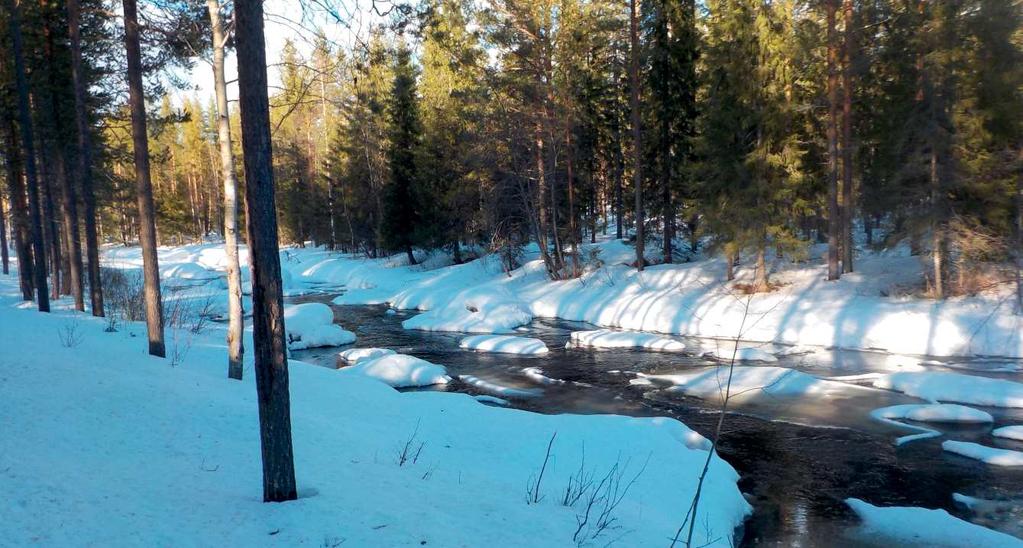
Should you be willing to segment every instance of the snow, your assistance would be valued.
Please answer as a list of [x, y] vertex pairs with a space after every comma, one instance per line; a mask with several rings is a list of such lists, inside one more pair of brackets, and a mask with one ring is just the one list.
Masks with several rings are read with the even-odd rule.
[[504, 335], [474, 335], [462, 339], [459, 344], [460, 348], [485, 352], [527, 355], [539, 355], [546, 354], [550, 351], [541, 339]]
[[353, 343], [357, 340], [355, 334], [333, 323], [334, 317], [332, 309], [326, 304], [312, 302], [285, 306], [284, 320], [289, 350], [298, 350], [318, 347], [339, 346]]
[[1023, 466], [1023, 452], [1005, 449], [990, 447], [971, 442], [948, 440], [942, 443], [942, 448], [947, 451], [984, 462], [988, 464], [999, 466]]
[[953, 402], [996, 407], [1019, 408], [1023, 407], [1023, 384], [1006, 380], [954, 373], [926, 371], [928, 372], [902, 372], [878, 375], [873, 381], [873, 387], [892, 390], [933, 402]]
[[991, 434], [996, 437], [1019, 441], [1023, 441], [1023, 425], [1012, 425], [994, 429]]
[[717, 359], [730, 362], [733, 358], [737, 361], [747, 361], [778, 362], [777, 357], [763, 349], [749, 346], [744, 346], [740, 343], [738, 350], [734, 342], [728, 342], [726, 343], [720, 343], [712, 350], [708, 354]]
[[505, 398], [519, 398], [517, 399], [540, 397], [544, 392], [539, 389], [526, 389], [510, 387], [487, 381], [471, 375], [459, 375], [459, 380], [464, 383], [480, 391], [485, 392]]
[[[705, 258], [682, 264], [652, 266], [640, 272], [623, 264], [634, 256], [634, 249], [625, 242], [610, 240], [582, 246], [581, 256], [598, 258], [584, 264], [584, 274], [576, 280], [549, 281], [534, 245], [526, 247], [524, 265], [506, 273], [496, 257], [488, 256], [459, 265], [443, 266], [444, 258], [437, 254], [427, 258], [429, 265], [408, 266], [402, 256], [369, 259], [311, 248], [282, 250], [281, 257], [287, 295], [308, 292], [315, 283], [346, 289], [337, 304], [388, 304], [393, 308], [420, 311], [402, 324], [408, 329], [506, 334], [536, 318], [558, 318], [589, 323], [601, 328], [722, 339], [735, 339], [737, 327], [747, 318], [741, 338], [749, 343], [880, 350], [902, 355], [1023, 357], [1023, 317], [1013, 314], [1002, 287], [979, 296], [936, 301], [917, 298], [884, 296], [892, 285], [907, 285], [921, 277], [920, 260], [905, 253], [862, 253], [855, 272], [843, 276], [840, 281], [824, 283], [821, 262], [796, 263], [776, 262], [774, 277], [781, 289], [747, 299], [736, 295], [731, 284], [747, 282], [753, 268], [740, 266], [735, 283], [724, 280], [724, 259]], [[192, 263], [204, 270], [223, 271], [225, 261], [221, 245], [203, 244], [160, 249], [161, 266]], [[104, 262], [126, 268], [140, 268], [142, 258], [137, 248], [108, 248]], [[242, 263], [247, 262], [247, 251], [241, 247]], [[185, 266], [197, 277], [199, 270]], [[770, 360], [762, 353], [757, 359]]]
[[382, 356], [395, 354], [394, 350], [381, 348], [351, 348], [339, 353], [339, 357], [344, 361], [350, 365], [355, 365], [364, 360], [374, 359]]
[[685, 349], [685, 345], [678, 341], [650, 333], [603, 330], [581, 331], [572, 332], [565, 348], [640, 348], [646, 350], [650, 350], [670, 352], [680, 352]]
[[[733, 366], [730, 387], [730, 397], [781, 396], [826, 396], [857, 388], [841, 383], [822, 379], [788, 368], [768, 366]], [[630, 383], [638, 385], [666, 385], [668, 390], [708, 399], [722, 399], [729, 379], [729, 366], [708, 367], [693, 372], [655, 375], [641, 374]]]
[[426, 386], [449, 383], [450, 379], [444, 367], [413, 356], [392, 353], [379, 356], [375, 358], [359, 360], [354, 365], [339, 369], [338, 372], [343, 375], [360, 375], [375, 379], [395, 388], [400, 388]]
[[982, 546], [986, 548], [1006, 548], [1023, 546], [1023, 541], [1009, 535], [967, 522], [951, 515], [945, 510], [914, 507], [879, 507], [855, 498], [850, 498], [845, 501], [861, 520], [861, 534], [879, 545], [906, 545], [957, 548], [963, 546]]
[[521, 369], [524, 375], [535, 382], [542, 384], [555, 385], [565, 384], [566, 381], [549, 377], [545, 375], [542, 369], [535, 367]]
[[[458, 546], [485, 541], [496, 546], [571, 546], [580, 508], [560, 506], [558, 492], [578, 466], [585, 446], [585, 463], [599, 473], [631, 460], [630, 474], [646, 462], [645, 470], [624, 496], [615, 517], [627, 527], [594, 540], [591, 544], [660, 545], [676, 531], [682, 509], [690, 503], [706, 453], [683, 442], [695, 434], [676, 419], [591, 415], [544, 415], [483, 405], [467, 395], [431, 392], [401, 393], [373, 379], [290, 360], [291, 410], [299, 500], [281, 504], [263, 504], [256, 395], [250, 351], [246, 356], [244, 381], [227, 380], [223, 326], [195, 335], [187, 356], [178, 363], [145, 355], [145, 325], [126, 321], [109, 334], [102, 319], [63, 311], [58, 303], [51, 315], [20, 308], [16, 277], [0, 276], [0, 331], [6, 344], [0, 345], [0, 422], [6, 442], [0, 452], [0, 478], [6, 499], [0, 508], [4, 544], [65, 546], [123, 544], [201, 546], [245, 545]], [[734, 530], [751, 511], [737, 487], [735, 470], [715, 455], [704, 490], [695, 542], [719, 547], [734, 544]], [[539, 505], [527, 505], [521, 494], [538, 469], [553, 431], [557, 434]], [[417, 464], [397, 465], [396, 453], [412, 437], [424, 446]], [[82, 342], [71, 349], [58, 344], [57, 329], [69, 321], [77, 322]], [[249, 331], [244, 345], [252, 349]]]
[[993, 422], [993, 417], [987, 412], [956, 404], [904, 404], [877, 409], [871, 412], [871, 416], [879, 421], [914, 430], [920, 433], [899, 437], [895, 443], [900, 445], [917, 440], [940, 436], [941, 432], [932, 429], [896, 421], [907, 420], [923, 422], [980, 424]]

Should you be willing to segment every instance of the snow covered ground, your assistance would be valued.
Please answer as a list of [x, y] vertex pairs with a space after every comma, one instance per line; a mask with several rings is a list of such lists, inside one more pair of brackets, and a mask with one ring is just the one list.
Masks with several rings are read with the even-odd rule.
[[860, 533], [870, 545], [887, 546], [907, 545], [952, 548], [967, 546], [991, 548], [1023, 547], [1023, 540], [967, 522], [950, 515], [946, 510], [909, 507], [883, 507], [875, 506], [858, 499], [849, 498], [845, 501], [862, 520]]
[[[4, 545], [179, 545], [450, 546], [484, 544], [499, 546], [574, 546], [580, 537], [591, 544], [662, 545], [674, 534], [695, 491], [696, 479], [706, 457], [706, 441], [674, 419], [613, 416], [544, 415], [492, 407], [465, 395], [431, 392], [401, 393], [374, 379], [291, 361], [291, 399], [299, 500], [282, 504], [262, 504], [257, 406], [251, 362], [246, 360], [245, 381], [229, 381], [221, 326], [191, 336], [187, 355], [175, 362], [144, 355], [145, 326], [127, 321], [108, 333], [104, 321], [62, 310], [63, 301], [52, 315], [18, 303], [15, 277], [0, 277], [0, 425], [0, 481], [6, 497], [0, 511]], [[736, 488], [737, 474], [728, 464], [715, 457], [704, 491], [695, 535], [698, 545], [728, 546], [750, 507]], [[600, 532], [591, 524], [575, 535], [585, 504], [562, 505], [563, 490], [581, 463], [585, 446], [585, 467], [599, 477], [617, 469], [621, 487], [636, 479], [613, 512], [612, 528]], [[537, 477], [553, 435], [552, 458], [542, 478]], [[418, 458], [401, 465], [400, 452], [414, 446]], [[527, 504], [523, 494], [531, 487], [539, 491], [539, 503]]]

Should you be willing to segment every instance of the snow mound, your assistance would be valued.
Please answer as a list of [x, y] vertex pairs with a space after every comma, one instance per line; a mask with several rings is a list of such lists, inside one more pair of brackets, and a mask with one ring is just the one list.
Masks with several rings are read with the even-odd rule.
[[845, 501], [862, 520], [861, 533], [871, 537], [879, 537], [888, 543], [951, 548], [965, 546], [983, 546], [987, 548], [1019, 547], [1023, 546], [1023, 542], [1009, 535], [979, 526], [960, 519], [941, 509], [934, 510], [917, 507], [879, 507], [854, 498], [850, 498]]
[[941, 436], [941, 432], [920, 426], [898, 422], [900, 420], [909, 420], [923, 422], [956, 423], [979, 424], [993, 422], [993, 418], [989, 413], [968, 407], [954, 404], [907, 404], [893, 406], [877, 409], [871, 412], [871, 416], [879, 421], [914, 430], [920, 433], [899, 437], [895, 443], [901, 445], [916, 440]]
[[762, 349], [755, 347], [741, 347], [736, 350], [734, 342], [717, 346], [705, 355], [709, 355], [720, 360], [729, 361], [733, 359], [733, 352], [735, 361], [751, 361], [774, 362], [778, 361], [776, 356]]
[[464, 383], [478, 390], [499, 396], [505, 398], [530, 398], [542, 396], [543, 391], [539, 389], [524, 389], [505, 386], [490, 382], [471, 375], [459, 375], [459, 380]]
[[478, 395], [473, 398], [480, 402], [494, 405], [503, 406], [507, 406], [511, 403], [507, 400], [493, 396], [487, 395]]
[[160, 266], [160, 276], [163, 281], [174, 280], [203, 281], [221, 278], [221, 273], [208, 270], [195, 263], [187, 262]]
[[992, 430], [992, 436], [1003, 438], [1020, 441], [1023, 441], [1023, 425], [1013, 425], [999, 428]]
[[[405, 329], [477, 333], [509, 333], [515, 328], [530, 322], [534, 319], [527, 305], [506, 290], [497, 290], [488, 284], [464, 290], [452, 296], [445, 304], [404, 321], [402, 324]], [[402, 299], [400, 295], [395, 304], [401, 308]]]
[[339, 357], [344, 361], [350, 365], [355, 365], [361, 361], [373, 359], [387, 355], [394, 355], [395, 351], [383, 348], [352, 348], [339, 353]]
[[529, 367], [522, 370], [524, 375], [535, 382], [542, 384], [555, 385], [566, 384], [566, 381], [545, 376], [542, 369], [535, 367]]
[[284, 320], [287, 333], [288, 346], [290, 350], [299, 350], [317, 347], [339, 346], [354, 343], [356, 339], [355, 334], [333, 323], [334, 317], [333, 311], [328, 305], [321, 303], [305, 303], [285, 307]]
[[942, 448], [946, 451], [952, 452], [968, 458], [976, 459], [991, 465], [1002, 466], [1023, 466], [1023, 452], [985, 446], [976, 443], [959, 441], [948, 440], [942, 443]]
[[[768, 366], [734, 366], [730, 386], [730, 397], [747, 397], [759, 395], [784, 396], [818, 395], [825, 396], [852, 388], [841, 383], [820, 379], [811, 375], [787, 368]], [[655, 375], [640, 374], [639, 378], [632, 380], [631, 384], [641, 385], [645, 384], [668, 385], [667, 390], [708, 399], [722, 399], [729, 379], [729, 368], [722, 366], [703, 369], [690, 373]]]
[[396, 388], [426, 386], [449, 383], [450, 379], [444, 367], [412, 356], [392, 353], [380, 356], [372, 359], [360, 360], [354, 365], [340, 369], [339, 373], [350, 375], [361, 375], [376, 379]]
[[460, 348], [485, 352], [504, 353], [526, 355], [540, 355], [550, 352], [541, 339], [504, 335], [476, 335], [463, 338], [459, 343]]
[[622, 331], [615, 331], [604, 329], [597, 330], [572, 332], [566, 348], [641, 348], [647, 350], [678, 352], [685, 350], [685, 345], [678, 341], [650, 333]]
[[873, 382], [873, 387], [897, 391], [933, 402], [954, 402], [986, 406], [1019, 408], [1023, 407], [1023, 384], [1006, 380], [943, 372], [901, 372], [876, 376]]

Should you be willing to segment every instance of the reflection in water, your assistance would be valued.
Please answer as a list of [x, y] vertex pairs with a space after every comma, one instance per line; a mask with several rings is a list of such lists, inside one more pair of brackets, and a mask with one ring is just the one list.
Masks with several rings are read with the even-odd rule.
[[[951, 438], [1005, 447], [1021, 448], [1019, 443], [992, 439], [989, 426], [938, 425], [944, 436], [895, 448], [894, 440], [906, 431], [870, 419], [869, 412], [876, 408], [919, 401], [900, 394], [851, 386], [847, 391], [820, 397], [753, 397], [739, 399], [725, 424], [719, 452], [741, 473], [740, 489], [748, 495], [756, 510], [746, 526], [745, 546], [884, 546], [884, 541], [858, 535], [855, 517], [842, 501], [850, 496], [875, 504], [944, 508], [964, 518], [974, 516], [966, 507], [953, 501], [953, 492], [991, 500], [1017, 500], [1013, 502], [989, 504], [976, 512], [976, 522], [1023, 537], [1019, 499], [1023, 489], [1023, 470], [989, 466], [941, 451], [940, 441]], [[478, 353], [458, 349], [462, 334], [402, 330], [401, 322], [415, 313], [388, 314], [383, 306], [334, 306], [336, 321], [358, 335], [358, 347], [385, 347], [444, 365], [451, 376], [468, 375], [491, 384], [522, 390], [543, 390], [543, 397], [511, 400], [515, 407], [542, 413], [611, 413], [635, 416], [670, 416], [709, 436], [716, 420], [716, 406], [711, 402], [646, 386], [629, 385], [637, 373], [666, 374], [719, 364], [692, 354], [646, 352], [630, 350], [565, 350], [571, 331], [593, 329], [589, 324], [540, 319], [519, 330], [522, 335], [542, 339], [552, 351], [539, 357]], [[772, 365], [796, 369], [822, 378], [918, 368], [920, 359], [895, 358], [880, 353], [817, 350], [811, 353], [785, 356]], [[1018, 379], [1019, 361], [927, 361], [926, 368]], [[338, 367], [336, 348], [295, 352], [294, 358], [330, 367]], [[984, 409], [995, 417], [995, 426], [1023, 423], [1023, 410]], [[481, 394], [487, 385], [455, 382], [436, 389]], [[682, 339], [690, 349], [702, 349], [714, 344], [702, 339]], [[330, 295], [313, 295], [295, 300], [330, 302]]]

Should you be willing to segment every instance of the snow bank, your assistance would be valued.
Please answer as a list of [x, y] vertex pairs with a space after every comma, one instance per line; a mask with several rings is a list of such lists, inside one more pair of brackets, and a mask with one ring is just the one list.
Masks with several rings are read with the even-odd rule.
[[582, 331], [572, 332], [565, 348], [638, 348], [649, 350], [672, 352], [679, 352], [685, 350], [685, 345], [678, 341], [649, 333], [602, 330]]
[[737, 361], [747, 361], [778, 362], [777, 357], [769, 352], [760, 348], [740, 345], [737, 350], [734, 342], [728, 342], [719, 344], [712, 350], [706, 354], [717, 359], [730, 362], [733, 358]]
[[383, 356], [396, 354], [394, 350], [382, 348], [352, 348], [339, 353], [339, 357], [344, 361], [350, 365], [356, 365], [359, 361], [374, 359]]
[[958, 548], [964, 546], [972, 546], [990, 548], [1006, 548], [1023, 546], [1023, 541], [1009, 535], [979, 526], [960, 519], [941, 509], [928, 509], [916, 507], [879, 507], [854, 498], [850, 498], [845, 501], [859, 517], [862, 521], [861, 532], [866, 537], [889, 543], [950, 548]]
[[539, 389], [526, 389], [504, 386], [469, 375], [459, 375], [459, 380], [464, 383], [478, 390], [499, 396], [503, 398], [517, 398], [521, 399], [538, 397], [542, 395], [543, 391]]
[[949, 440], [942, 443], [942, 448], [947, 451], [984, 462], [988, 464], [999, 466], [1023, 466], [1023, 452], [985, 446], [978, 443]]
[[289, 305], [285, 307], [284, 318], [289, 350], [299, 350], [317, 347], [338, 346], [354, 343], [356, 339], [355, 334], [333, 323], [334, 317], [333, 311], [328, 305], [321, 303], [305, 303], [296, 305]]
[[204, 281], [221, 278], [221, 274], [206, 269], [195, 263], [185, 262], [166, 265], [160, 265], [160, 276], [163, 281]]
[[502, 335], [476, 335], [463, 338], [459, 344], [460, 348], [485, 352], [531, 355], [538, 355], [547, 354], [549, 350], [541, 339]]
[[992, 436], [1008, 439], [1019, 441], [1023, 441], [1023, 425], [1013, 425], [997, 428], [992, 431]]
[[[622, 496], [614, 517], [627, 526], [595, 538], [589, 544], [662, 545], [678, 528], [680, 513], [691, 502], [707, 451], [685, 443], [698, 435], [674, 419], [598, 415], [546, 415], [486, 406], [466, 395], [434, 392], [400, 393], [374, 379], [290, 360], [291, 415], [300, 500], [284, 504], [263, 504], [256, 393], [249, 360], [244, 381], [229, 381], [224, 374], [224, 334], [219, 325], [195, 337], [185, 360], [172, 368], [167, 360], [145, 355], [144, 324], [128, 322], [108, 334], [102, 319], [76, 315], [83, 338], [75, 349], [56, 344], [56, 331], [69, 317], [58, 310], [49, 315], [15, 308], [21, 299], [16, 277], [0, 276], [0, 331], [10, 344], [0, 344], [2, 436], [18, 442], [3, 445], [0, 458], [5, 501], [0, 506], [3, 544], [64, 546], [117, 544], [205, 546], [336, 546], [460, 546], [485, 541], [495, 546], [571, 547], [582, 506], [562, 507], [559, 492], [585, 456], [586, 467], [603, 475], [616, 464], [626, 467], [624, 484], [645, 465], [635, 482]], [[734, 531], [751, 511], [736, 485], [738, 474], [715, 455], [702, 494], [695, 544], [722, 547], [734, 544]], [[526, 505], [521, 494], [530, 476], [538, 471], [552, 433], [557, 432], [540, 504]], [[417, 463], [398, 465], [396, 453], [411, 438], [423, 447]]]
[[[825, 396], [856, 388], [842, 383], [820, 379], [811, 375], [787, 368], [766, 366], [733, 366], [730, 387], [730, 397], [751, 397], [759, 395], [782, 396], [793, 396], [810, 395]], [[659, 385], [666, 385], [668, 390], [708, 399], [720, 399], [724, 397], [726, 386], [729, 380], [729, 366], [719, 366], [688, 373], [653, 375], [641, 374], [630, 383], [640, 385], [648, 384]]]
[[409, 355], [390, 353], [370, 359], [359, 360], [354, 365], [337, 370], [344, 375], [359, 375], [376, 379], [396, 388], [427, 386], [448, 383], [450, 379], [444, 367]]
[[879, 421], [914, 430], [920, 433], [898, 438], [895, 443], [900, 445], [917, 440], [940, 436], [941, 432], [915, 425], [898, 422], [900, 420], [909, 420], [921, 422], [955, 423], [978, 424], [993, 422], [993, 417], [987, 412], [955, 404], [908, 404], [893, 406], [877, 409], [871, 412], [871, 416]]
[[986, 406], [1018, 408], [1023, 407], [1023, 384], [1006, 380], [943, 372], [900, 372], [876, 376], [873, 382], [874, 387], [902, 392], [908, 395], [934, 402], [954, 402]]

